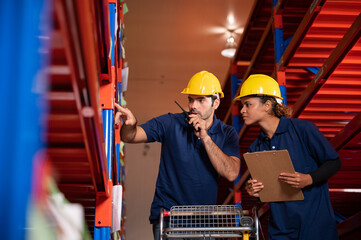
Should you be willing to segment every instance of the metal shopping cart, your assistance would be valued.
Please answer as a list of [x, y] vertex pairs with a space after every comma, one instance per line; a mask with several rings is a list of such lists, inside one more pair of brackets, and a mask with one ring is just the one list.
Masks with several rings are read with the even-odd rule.
[[[189, 206], [174, 206], [168, 211], [162, 210], [160, 217], [160, 239], [188, 238], [211, 239], [221, 238], [225, 239], [234, 238], [242, 238], [243, 240], [247, 240], [251, 237], [252, 239], [259, 240], [259, 224], [257, 212], [255, 208], [250, 211], [241, 209], [241, 206], [233, 205], [194, 205]], [[165, 222], [169, 220], [169, 227], [165, 228]]]

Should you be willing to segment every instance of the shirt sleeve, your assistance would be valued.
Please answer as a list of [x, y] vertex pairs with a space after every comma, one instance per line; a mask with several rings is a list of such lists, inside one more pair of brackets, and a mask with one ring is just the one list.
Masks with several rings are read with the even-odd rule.
[[313, 184], [317, 184], [326, 181], [334, 175], [341, 167], [341, 162], [340, 158], [336, 158], [338, 159], [329, 160], [324, 163], [316, 170], [310, 173], [311, 176], [313, 181]]
[[163, 141], [167, 126], [170, 124], [171, 119], [169, 114], [166, 114], [152, 119], [143, 124], [140, 125], [146, 133], [148, 142], [153, 142], [158, 141], [156, 142], [161, 142]]
[[227, 133], [225, 143], [224, 143], [222, 151], [227, 155], [229, 156], [233, 156], [239, 158], [240, 158], [240, 153], [238, 136], [236, 131], [233, 127], [229, 126], [229, 130]]
[[319, 166], [329, 160], [333, 160], [339, 158], [339, 155], [331, 144], [326, 138], [319, 130], [316, 125], [311, 122], [308, 121], [304, 123], [307, 123], [302, 130], [304, 136], [303, 136], [305, 141], [304, 141], [308, 149], [312, 156], [316, 161]]
[[314, 171], [310, 173], [314, 184], [326, 181], [334, 175], [341, 167], [341, 161], [337, 152], [328, 140], [324, 136], [319, 130], [315, 124], [309, 122], [309, 126], [304, 129], [304, 134], [305, 142], [312, 156], [318, 164], [318, 168]]

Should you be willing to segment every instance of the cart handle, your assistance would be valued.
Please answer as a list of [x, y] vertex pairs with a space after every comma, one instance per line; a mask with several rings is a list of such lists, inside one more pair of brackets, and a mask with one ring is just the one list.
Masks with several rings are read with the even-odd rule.
[[[242, 210], [242, 214], [247, 216], [251, 216], [253, 211], [252, 210], [252, 209], [248, 210]], [[169, 217], [170, 215], [170, 211], [165, 210], [161, 210], [162, 214], [163, 212], [163, 217]]]

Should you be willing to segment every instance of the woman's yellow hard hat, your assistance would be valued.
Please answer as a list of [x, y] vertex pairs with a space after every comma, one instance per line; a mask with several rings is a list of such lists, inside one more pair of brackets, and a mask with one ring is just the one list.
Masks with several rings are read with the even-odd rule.
[[216, 76], [209, 72], [205, 71], [203, 71], [196, 73], [189, 81], [187, 87], [181, 92], [182, 94], [199, 95], [207, 95], [205, 96], [211, 95], [218, 94], [220, 98], [221, 98], [225, 97], [222, 91], [220, 83]]
[[234, 100], [239, 102], [241, 98], [252, 95], [265, 95], [270, 96], [281, 99], [282, 100], [279, 84], [273, 78], [263, 74], [253, 74], [248, 77], [242, 84], [239, 96], [235, 97]]

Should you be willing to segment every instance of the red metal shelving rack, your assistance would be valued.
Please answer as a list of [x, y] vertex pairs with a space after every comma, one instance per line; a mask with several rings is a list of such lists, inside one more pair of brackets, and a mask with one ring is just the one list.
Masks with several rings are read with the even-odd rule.
[[123, 60], [121, 54], [121, 29], [123, 22], [123, 4], [120, 0], [108, 1], [73, 1], [55, 0], [53, 13], [54, 19], [51, 49], [51, 63], [47, 70], [50, 76], [50, 85], [47, 97], [50, 107], [50, 112], [47, 118], [48, 130], [45, 137], [48, 143], [47, 152], [51, 164], [54, 170], [57, 183], [60, 190], [70, 202], [79, 203], [84, 207], [86, 222], [95, 239], [110, 239], [110, 229], [112, 222], [112, 192], [113, 186], [122, 184], [120, 175], [125, 171], [119, 171], [119, 149], [120, 139], [113, 127], [113, 117], [114, 101], [120, 101], [120, 94], [121, 73], [123, 66]]

